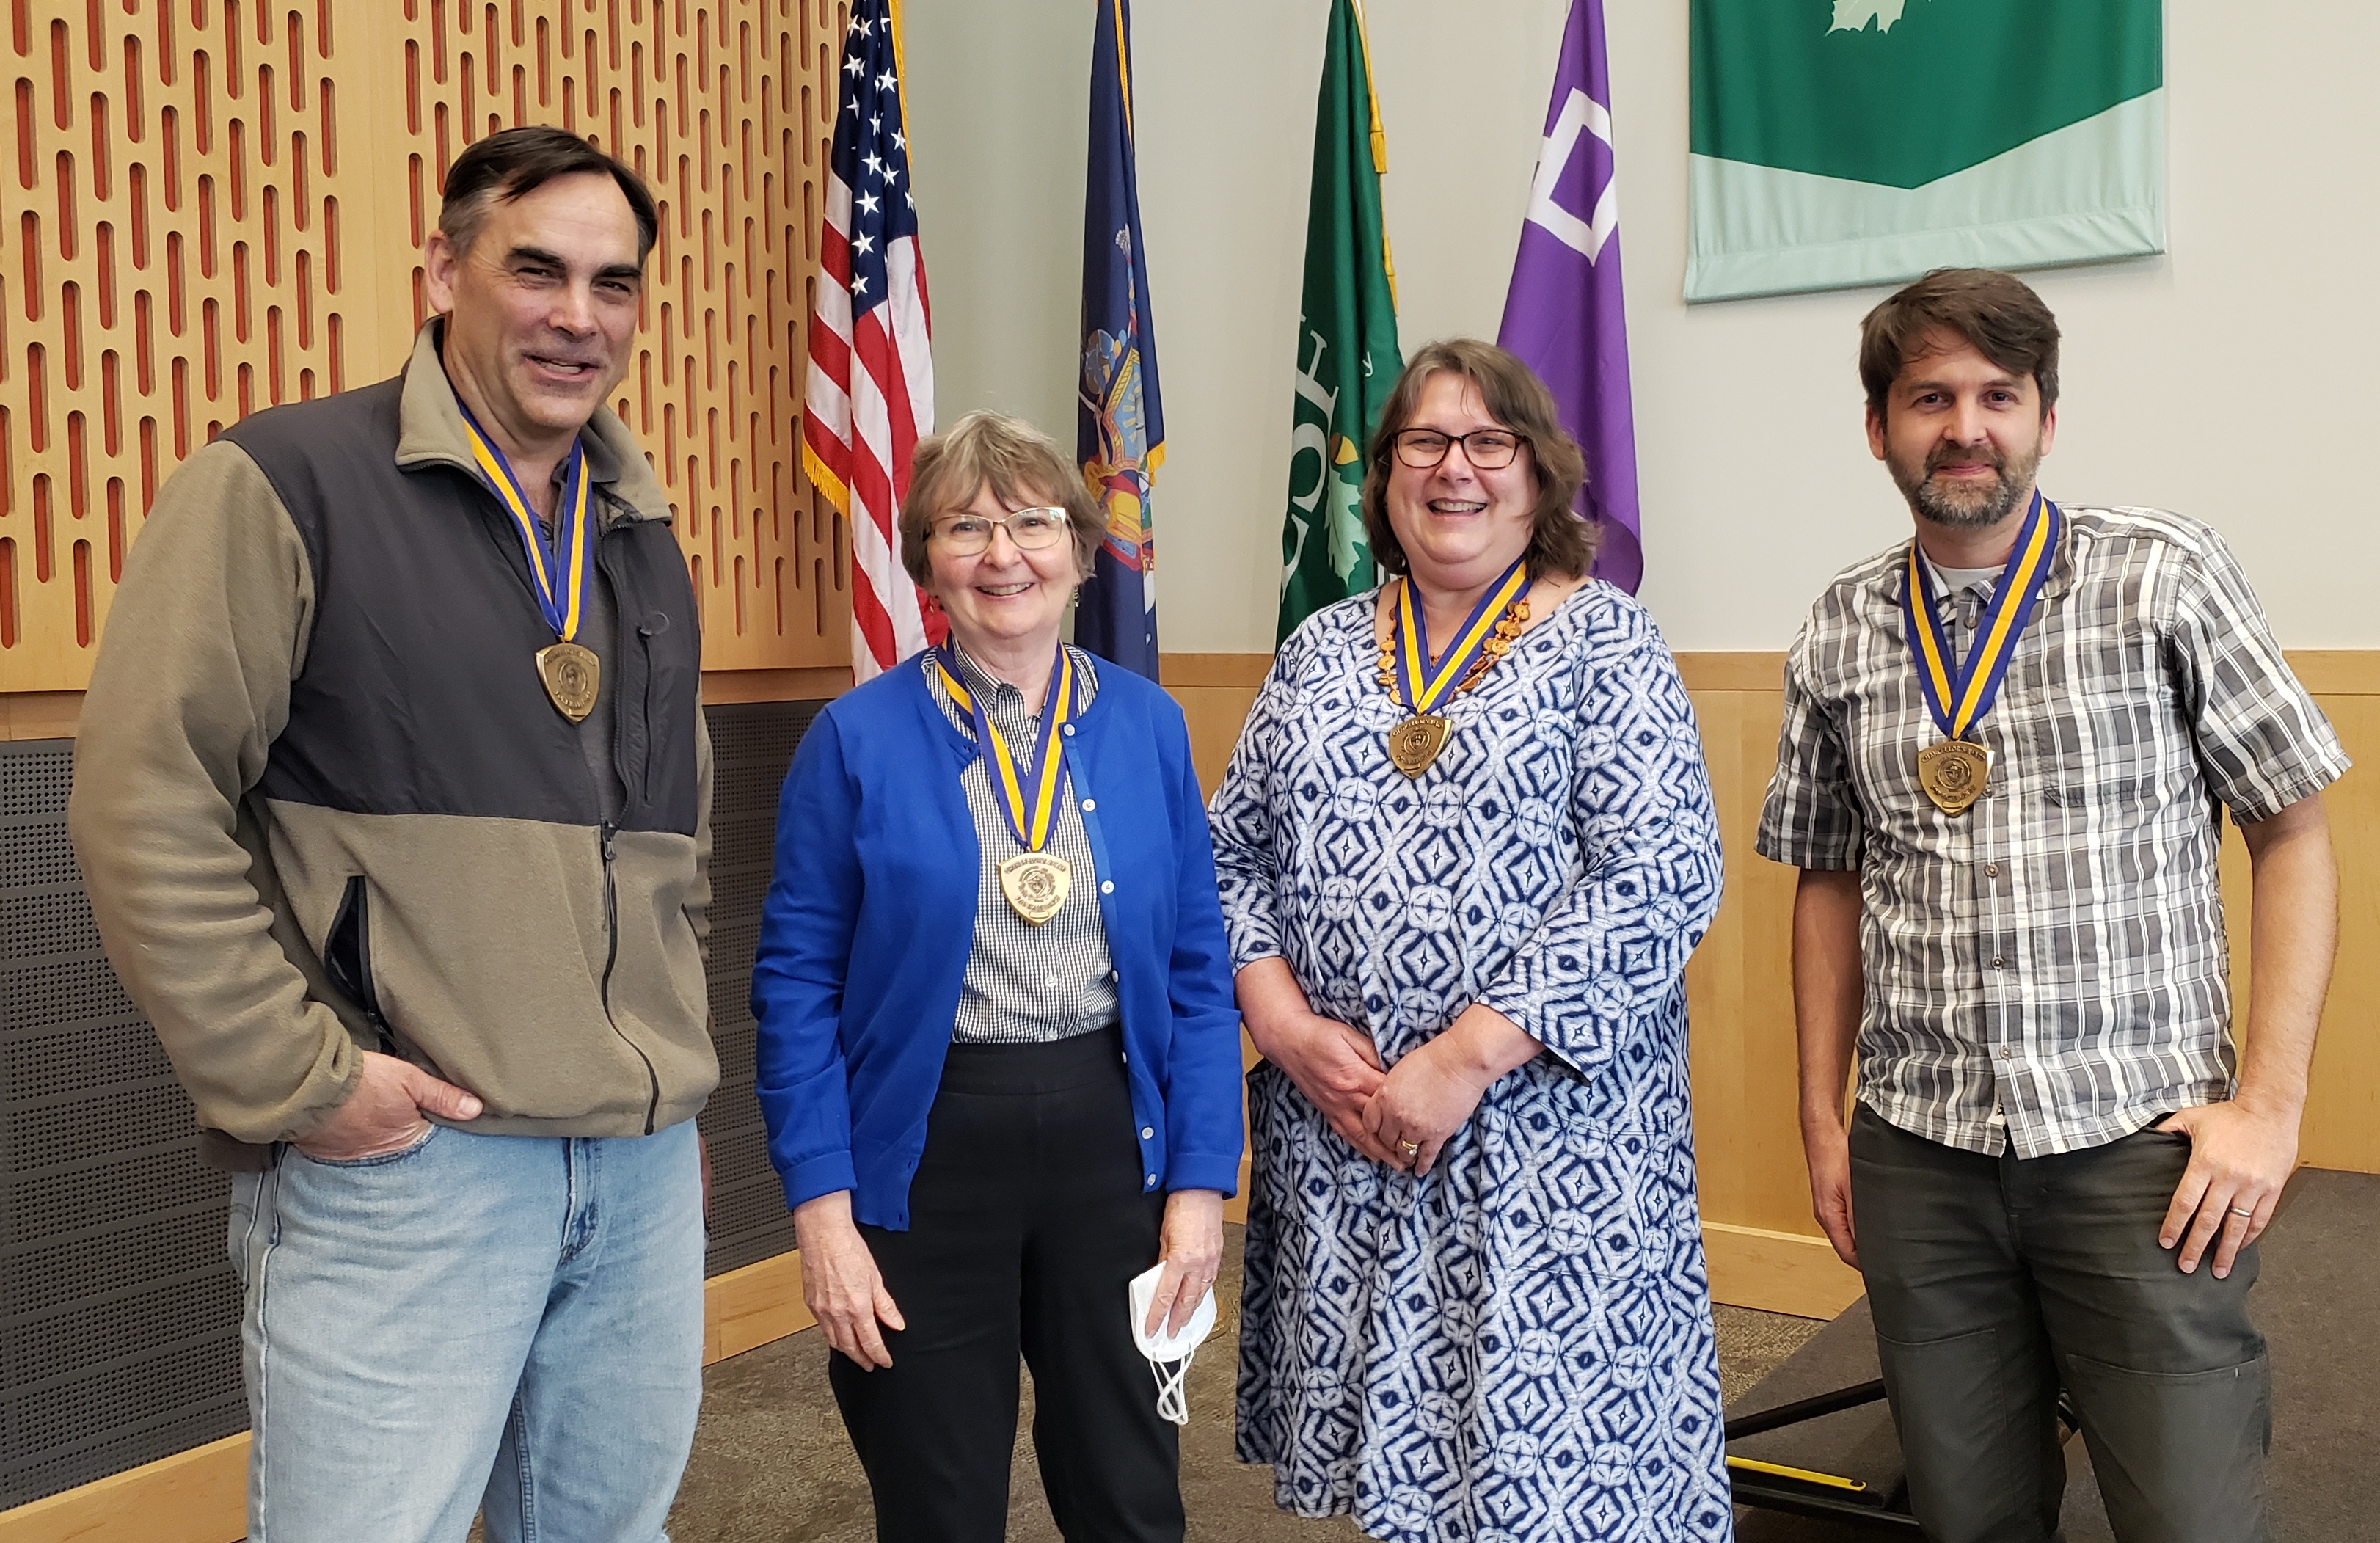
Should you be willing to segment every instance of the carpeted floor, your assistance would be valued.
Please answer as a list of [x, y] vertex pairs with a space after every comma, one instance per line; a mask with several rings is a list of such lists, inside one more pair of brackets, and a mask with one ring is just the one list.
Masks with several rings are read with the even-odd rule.
[[[670, 1525], [674, 1543], [867, 1543], [874, 1535], [866, 1482], [844, 1436], [825, 1379], [826, 1350], [814, 1330], [719, 1364], [707, 1374], [705, 1404], [693, 1456]], [[1191, 1538], [1203, 1543], [1358, 1539], [1361, 1535], [1344, 1519], [1318, 1523], [1293, 1517], [1273, 1508], [1269, 1470], [1241, 1465], [1232, 1459], [1232, 1407], [1236, 1349], [1240, 1229], [1232, 1227], [1218, 1295], [1220, 1314], [1216, 1333], [1195, 1362], [1190, 1381], [1191, 1423], [1184, 1434], [1183, 1486]], [[1784, 1361], [1823, 1325], [1814, 1321], [1725, 1307], [1718, 1309], [1722, 1382], [1731, 1400]], [[1016, 1454], [1009, 1537], [1016, 1543], [1056, 1543], [1057, 1537], [1032, 1464], [1029, 1385]]]

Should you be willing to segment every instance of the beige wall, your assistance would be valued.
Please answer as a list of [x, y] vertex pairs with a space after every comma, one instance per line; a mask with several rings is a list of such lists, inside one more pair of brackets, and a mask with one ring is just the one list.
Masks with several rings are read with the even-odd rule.
[[[2351, 448], [2362, 440], [2363, 360], [2380, 349], [2380, 311], [2362, 294], [2380, 225], [2380, 103], [2362, 64], [2380, 46], [2380, 9], [2320, 0], [2269, 26], [2206, 0], [2168, 5], [2171, 256], [2036, 277], [2069, 334], [2062, 435], [2046, 480], [2055, 497], [2172, 506], [2214, 522], [2234, 543], [2291, 648], [2380, 646], [2367, 576], [2380, 567], [2380, 522]], [[1852, 357], [1857, 320], [1880, 291], [1684, 307], [1687, 6], [1677, 0], [1608, 0], [1644, 496], [1648, 601], [1675, 648], [1781, 649], [1827, 575], [1897, 537], [1907, 518], [1862, 443]], [[1324, 0], [1143, 0], [1135, 8], [1139, 164], [1171, 447], [1157, 494], [1160, 626], [1168, 650], [1222, 652], [1269, 649], [1287, 459], [1288, 398]], [[992, 404], [1029, 413], [1071, 444], [1089, 6], [1084, 0], [905, 0], [920, 201], [935, 290], [941, 410]], [[1391, 161], [1384, 188], [1406, 341], [1497, 328], [1567, 0], [1372, 0], [1369, 23]]]

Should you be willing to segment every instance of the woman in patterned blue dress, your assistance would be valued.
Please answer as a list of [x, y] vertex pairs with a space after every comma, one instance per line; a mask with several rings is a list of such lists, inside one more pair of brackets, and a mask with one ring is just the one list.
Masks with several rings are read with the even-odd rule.
[[[1280, 650], [1210, 810], [1239, 1003], [1264, 1062], [1247, 1079], [1254, 1160], [1242, 1318], [1237, 1455], [1274, 1466], [1277, 1504], [1305, 1516], [1353, 1513], [1366, 1534], [1402, 1543], [1730, 1538], [1718, 1367], [1694, 1186], [1682, 972], [1718, 905], [1721, 875], [1717, 827], [1695, 723], [1671, 656], [1633, 599], [1587, 577], [1592, 531], [1569, 512], [1585, 468], [1544, 385], [1512, 354], [1465, 339], [1424, 348], [1401, 377], [1372, 441], [1362, 505], [1376, 561], [1403, 580], [1319, 611]], [[1468, 687], [1428, 700], [1433, 639]], [[1461, 658], [1473, 637], [1500, 632], [1507, 647]], [[1447, 730], [1410, 723], [1415, 695]]]

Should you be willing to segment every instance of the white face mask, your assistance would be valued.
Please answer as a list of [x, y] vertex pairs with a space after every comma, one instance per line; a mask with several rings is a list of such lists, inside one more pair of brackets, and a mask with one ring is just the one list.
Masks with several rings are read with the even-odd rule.
[[1162, 1262], [1132, 1280], [1129, 1286], [1129, 1306], [1134, 1342], [1151, 1364], [1158, 1389], [1158, 1408], [1161, 1415], [1178, 1425], [1187, 1425], [1186, 1379], [1196, 1349], [1211, 1334], [1218, 1314], [1211, 1286], [1201, 1300], [1188, 1321], [1178, 1333], [1165, 1334], [1161, 1324], [1156, 1335], [1146, 1330], [1150, 1305], [1164, 1270]]

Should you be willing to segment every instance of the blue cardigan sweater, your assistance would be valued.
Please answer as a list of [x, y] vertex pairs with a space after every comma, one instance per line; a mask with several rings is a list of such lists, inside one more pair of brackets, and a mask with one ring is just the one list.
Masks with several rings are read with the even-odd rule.
[[[980, 875], [980, 845], [959, 778], [978, 747], [945, 718], [913, 661], [831, 702], [803, 737], [781, 795], [773, 881], [764, 904], [751, 993], [758, 1028], [757, 1092], [789, 1206], [848, 1188], [857, 1221], [905, 1231], [910, 1185], [920, 1160], [972, 942]], [[1234, 1190], [1243, 1146], [1239, 1025], [1208, 833], [1181, 709], [1155, 685], [1118, 667], [1102, 671], [1091, 706], [1066, 727], [1066, 767], [1098, 870], [1099, 905], [1117, 977], [1131, 1096], [1146, 1188]]]

